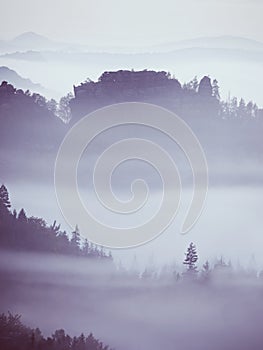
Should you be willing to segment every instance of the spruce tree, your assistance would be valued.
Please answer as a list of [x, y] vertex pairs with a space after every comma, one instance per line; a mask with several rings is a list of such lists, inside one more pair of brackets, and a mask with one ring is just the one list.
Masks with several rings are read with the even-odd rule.
[[81, 239], [79, 229], [77, 225], [76, 225], [75, 229], [72, 233], [71, 241], [70, 241], [74, 252], [77, 253], [79, 253]]
[[220, 96], [219, 89], [218, 81], [215, 79], [214, 78], [212, 85], [212, 96], [216, 98], [218, 100], [220, 100]]
[[89, 242], [87, 238], [85, 238], [82, 250], [84, 256], [88, 256], [90, 252], [90, 246]]
[[188, 266], [187, 271], [190, 272], [197, 272], [197, 268], [196, 263], [198, 259], [197, 251], [195, 245], [191, 242], [187, 250], [186, 256], [184, 262], [182, 263]]
[[19, 213], [18, 216], [18, 220], [22, 223], [26, 223], [27, 221], [27, 217], [24, 209], [22, 208]]
[[207, 260], [204, 265], [203, 263], [203, 268], [201, 272], [201, 276], [203, 280], [203, 281], [207, 281], [209, 279], [211, 271], [210, 268], [209, 262]]
[[10, 206], [11, 208], [11, 203], [10, 203], [8, 191], [4, 184], [0, 188], [0, 214], [1, 216], [9, 212]]

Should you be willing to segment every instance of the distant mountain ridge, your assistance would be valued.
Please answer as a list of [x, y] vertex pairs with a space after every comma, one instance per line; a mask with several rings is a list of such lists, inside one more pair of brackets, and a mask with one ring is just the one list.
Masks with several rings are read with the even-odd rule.
[[[136, 48], [90, 47], [86, 45], [56, 43], [46, 38], [34, 33], [25, 33], [12, 41], [19, 42], [20, 49], [7, 51], [3, 51], [0, 44], [0, 66], [7, 66], [22, 72], [24, 76], [30, 77], [34, 81], [39, 82], [53, 92], [45, 95], [49, 98], [54, 97], [58, 99], [72, 89], [73, 84], [77, 84], [88, 78], [95, 80], [105, 70], [115, 71], [121, 69], [130, 69], [139, 70], [148, 69], [169, 71], [181, 81], [187, 82], [196, 75], [200, 78], [205, 75], [217, 76], [222, 85], [221, 94], [225, 98], [230, 94], [240, 97], [244, 97], [248, 100], [254, 100], [263, 107], [263, 99], [260, 86], [263, 76], [262, 66], [263, 60], [263, 44], [254, 40], [243, 38], [224, 36], [213, 38], [201, 38], [166, 44]], [[21, 41], [27, 49], [22, 50]], [[33, 44], [28, 45], [32, 38]], [[42, 41], [42, 47], [39, 46]]]
[[84, 63], [91, 59], [101, 61], [114, 62], [118, 61], [116, 68], [124, 61], [128, 59], [130, 64], [135, 64], [139, 62], [143, 59], [147, 58], [147, 62], [155, 62], [159, 60], [163, 63], [167, 63], [171, 60], [178, 59], [191, 61], [193, 55], [200, 60], [219, 59], [223, 58], [228, 59], [237, 59], [262, 61], [263, 55], [263, 50], [251, 50], [224, 48], [205, 48], [194, 47], [190, 48], [173, 49], [175, 50], [167, 52], [137, 53], [131, 54], [127, 53], [93, 52], [78, 52], [46, 51], [28, 50], [30, 51], [0, 54], [0, 59], [6, 59], [30, 61], [67, 61], [70, 63], [75, 62]]
[[27, 43], [30, 44], [35, 43], [35, 45], [45, 44], [48, 45], [51, 43], [53, 43], [53, 41], [41, 35], [37, 34], [33, 32], [27, 32], [19, 35], [10, 41], [10, 43], [16, 44], [19, 45], [23, 45]]
[[170, 52], [176, 50], [188, 48], [216, 48], [254, 50], [263, 50], [263, 43], [253, 39], [231, 36], [203, 37], [190, 39], [155, 45], [135, 47], [122, 47], [114, 46], [116, 47], [106, 46], [104, 47], [85, 44], [78, 44], [70, 42], [61, 42], [50, 39], [42, 35], [32, 32], [25, 32], [10, 40], [0, 40], [0, 53], [13, 53], [19, 51], [21, 52], [34, 50], [35, 51], [51, 50], [54, 51], [63, 50], [87, 52], [122, 53], [147, 53]]
[[255, 40], [241, 37], [229, 36], [219, 36], [217, 37], [203, 37], [186, 40], [179, 41], [157, 45], [152, 46], [152, 51], [157, 52], [170, 52], [176, 50], [191, 48], [218, 49], [230, 49], [253, 50], [263, 50], [263, 43]]
[[67, 44], [54, 41], [46, 37], [33, 32], [26, 32], [10, 40], [0, 40], [0, 52], [5, 53], [10, 53], [19, 51], [20, 52], [32, 50], [42, 51], [43, 50], [59, 50], [69, 45]]
[[21, 77], [17, 72], [5, 66], [0, 66], [0, 84], [2, 81], [6, 81], [10, 83], [20, 89], [27, 90], [29, 90], [33, 92], [39, 92], [44, 93], [46, 90], [42, 85], [37, 83], [33, 83], [30, 79]]

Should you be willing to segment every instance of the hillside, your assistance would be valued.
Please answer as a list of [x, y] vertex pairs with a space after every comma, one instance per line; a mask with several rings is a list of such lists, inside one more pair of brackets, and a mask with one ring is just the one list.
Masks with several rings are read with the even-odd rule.
[[1, 66], [0, 69], [0, 82], [4, 81], [8, 81], [11, 84], [15, 86], [19, 89], [28, 90], [44, 94], [46, 90], [44, 87], [39, 84], [35, 83], [33, 83], [30, 79], [21, 77], [17, 72], [5, 66]]

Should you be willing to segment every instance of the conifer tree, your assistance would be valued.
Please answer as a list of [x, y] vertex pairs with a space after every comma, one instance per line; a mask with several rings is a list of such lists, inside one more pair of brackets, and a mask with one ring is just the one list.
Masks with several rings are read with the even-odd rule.
[[83, 246], [82, 251], [84, 255], [84, 256], [88, 256], [90, 252], [90, 246], [89, 242], [87, 238], [85, 238]]
[[209, 278], [211, 270], [210, 271], [210, 266], [208, 261], [206, 261], [204, 265], [203, 263], [203, 268], [201, 272], [201, 276], [204, 281], [207, 281]]
[[2, 216], [8, 213], [11, 206], [10, 199], [9, 201], [9, 196], [7, 188], [6, 189], [5, 185], [2, 185], [0, 188], [0, 215]]
[[77, 225], [76, 225], [75, 229], [72, 233], [71, 241], [70, 241], [72, 246], [74, 250], [78, 252], [80, 247], [80, 243], [81, 241], [79, 229]]
[[220, 96], [219, 89], [218, 81], [215, 79], [214, 78], [212, 85], [212, 96], [216, 98], [218, 100], [220, 100]]
[[197, 268], [196, 263], [198, 259], [198, 257], [195, 245], [191, 242], [187, 250], [186, 256], [184, 262], [182, 263], [188, 266], [187, 271], [190, 272], [197, 272]]
[[22, 208], [19, 213], [18, 216], [18, 220], [21, 222], [27, 222], [27, 217], [24, 209]]

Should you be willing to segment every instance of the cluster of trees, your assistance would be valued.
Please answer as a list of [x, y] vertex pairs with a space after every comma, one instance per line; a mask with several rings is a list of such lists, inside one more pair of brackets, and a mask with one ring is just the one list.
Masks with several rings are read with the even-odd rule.
[[12, 315], [9, 311], [8, 314], [0, 313], [0, 348], [6, 350], [110, 350], [108, 346], [105, 345], [94, 337], [91, 332], [87, 337], [82, 334], [78, 337], [71, 337], [65, 333], [64, 329], [56, 330], [52, 336], [47, 338], [42, 335], [39, 328], [33, 329], [24, 325], [21, 321], [21, 315]]
[[185, 254], [185, 258], [182, 264], [186, 267], [182, 270], [178, 265], [165, 266], [157, 273], [154, 267], [148, 267], [141, 273], [136, 272], [136, 269], [133, 267], [130, 272], [123, 270], [123, 275], [127, 274], [131, 277], [145, 281], [159, 284], [160, 283], [173, 280], [177, 282], [188, 282], [194, 281], [202, 283], [207, 283], [215, 281], [234, 281], [237, 279], [263, 281], [263, 271], [257, 271], [254, 265], [254, 262], [246, 269], [241, 266], [239, 266], [235, 269], [232, 265], [231, 261], [226, 262], [221, 255], [220, 259], [216, 259], [215, 263], [211, 265], [208, 260], [198, 269], [198, 259], [199, 259], [196, 247], [193, 242], [191, 242]]
[[11, 205], [7, 188], [3, 184], [0, 188], [0, 247], [8, 249], [27, 250], [66, 254], [70, 254], [78, 256], [83, 256], [93, 258], [112, 260], [111, 252], [107, 253], [102, 249], [86, 240], [82, 239], [77, 225], [71, 236], [70, 240], [66, 231], [60, 231], [60, 225], [56, 225], [56, 221], [51, 225], [49, 225], [41, 218], [27, 216], [23, 207], [17, 214], [16, 210], [11, 211]]
[[[195, 245], [191, 242], [185, 254], [185, 258], [183, 262], [183, 264], [187, 266], [187, 270], [183, 272], [182, 277], [190, 278], [191, 279], [195, 279], [199, 277], [202, 281], [207, 281], [211, 278], [213, 274], [220, 273], [227, 273], [227, 275], [232, 268], [231, 263], [230, 261], [227, 265], [227, 263], [225, 263], [222, 257], [217, 261], [212, 270], [208, 261], [204, 263], [200, 272], [199, 273], [197, 265], [198, 257], [197, 250]], [[177, 274], [177, 280], [181, 276]]]
[[241, 119], [247, 118], [251, 119], [252, 118], [256, 118], [259, 114], [259, 109], [257, 105], [254, 102], [250, 101], [247, 104], [243, 98], [242, 98], [238, 101], [239, 100], [235, 97], [232, 98], [227, 101], [221, 101], [220, 106], [221, 106], [220, 110], [220, 114], [223, 118], [227, 119], [232, 118], [243, 118]]
[[4, 80], [0, 86], [0, 145], [3, 151], [5, 149], [18, 151], [50, 152], [56, 150], [66, 132], [64, 122], [57, 116], [61, 112], [55, 100], [46, 101], [46, 98], [36, 93], [32, 93], [28, 90], [24, 92], [23, 90], [15, 88]]
[[188, 98], [186, 98], [187, 104], [190, 109], [187, 111], [187, 105], [185, 110], [189, 113], [192, 114], [194, 107], [197, 107], [197, 115], [198, 113], [198, 104], [203, 104], [203, 105], [210, 115], [220, 117], [220, 119], [230, 119], [235, 118], [241, 120], [246, 118], [250, 119], [254, 119], [260, 116], [262, 112], [258, 107], [257, 104], [252, 101], [246, 102], [242, 97], [239, 101], [236, 96], [231, 98], [229, 97], [227, 101], [221, 99], [220, 92], [220, 88], [217, 80], [215, 79], [211, 80], [210, 77], [205, 76], [199, 81], [196, 76], [190, 82], [186, 83], [182, 86], [183, 91], [188, 92]]
[[67, 121], [70, 117], [70, 111], [68, 101], [74, 96], [70, 93], [61, 98], [59, 102], [54, 99], [47, 100], [45, 97], [37, 93], [32, 93], [28, 90], [24, 91], [21, 89], [17, 89], [11, 84], [6, 81], [2, 81], [0, 88], [0, 112], [3, 111], [6, 115], [12, 114], [16, 106], [22, 106], [26, 109], [30, 108], [34, 108], [35, 112], [41, 110], [47, 114], [58, 117], [64, 121]]
[[199, 93], [199, 95], [202, 94], [205, 96], [211, 96], [216, 99], [220, 103], [216, 106], [218, 115], [224, 119], [233, 118], [256, 118], [259, 114], [259, 109], [256, 103], [250, 100], [247, 104], [242, 97], [239, 101], [236, 96], [231, 98], [229, 97], [227, 101], [222, 100], [220, 96], [220, 88], [216, 79], [212, 81], [209, 77], [205, 77], [199, 82], [196, 76], [194, 79], [187, 83], [183, 84], [183, 89], [193, 93], [193, 95]]

